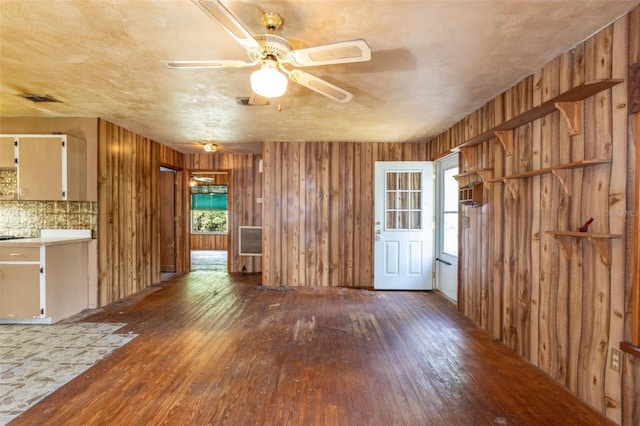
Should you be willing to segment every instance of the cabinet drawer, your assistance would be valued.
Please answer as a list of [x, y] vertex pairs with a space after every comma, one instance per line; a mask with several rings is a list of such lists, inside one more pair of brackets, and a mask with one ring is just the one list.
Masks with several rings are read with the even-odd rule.
[[23, 261], [36, 261], [36, 262], [40, 260], [40, 249], [33, 247], [28, 248], [18, 247], [0, 247], [0, 261], [20, 262]]

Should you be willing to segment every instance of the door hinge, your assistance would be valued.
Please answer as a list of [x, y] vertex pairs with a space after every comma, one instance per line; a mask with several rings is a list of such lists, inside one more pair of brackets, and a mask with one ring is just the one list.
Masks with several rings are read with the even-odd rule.
[[41, 315], [44, 315], [44, 308], [41, 308], [40, 311]]
[[44, 268], [42, 267], [41, 266], [40, 271], [41, 274], [44, 273]]
[[62, 141], [61, 142], [63, 149], [65, 146], [65, 141], [64, 140]]
[[18, 141], [16, 140], [14, 140], [14, 146], [17, 147], [18, 147]]
[[62, 197], [65, 198], [66, 196], [66, 191], [62, 191]]

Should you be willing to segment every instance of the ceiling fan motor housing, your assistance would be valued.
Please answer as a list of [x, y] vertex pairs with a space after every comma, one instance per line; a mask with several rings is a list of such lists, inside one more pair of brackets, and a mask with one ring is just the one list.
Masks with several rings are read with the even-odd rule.
[[271, 34], [265, 34], [261, 35], [257, 35], [254, 37], [263, 48], [263, 52], [248, 52], [249, 56], [252, 61], [263, 59], [268, 56], [273, 56], [280, 62], [288, 63], [287, 53], [293, 50], [291, 45], [284, 38]]

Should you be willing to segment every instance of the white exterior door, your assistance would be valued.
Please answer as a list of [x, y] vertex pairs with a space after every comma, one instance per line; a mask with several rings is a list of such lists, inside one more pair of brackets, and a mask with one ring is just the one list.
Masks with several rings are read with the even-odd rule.
[[433, 162], [375, 162], [375, 212], [374, 235], [374, 289], [411, 290], [432, 290], [433, 280], [432, 274], [433, 268]]
[[458, 283], [458, 223], [459, 201], [459, 186], [454, 176], [458, 174], [458, 154], [453, 154], [436, 162], [436, 212], [435, 221], [436, 237], [435, 288], [452, 301], [457, 301]]

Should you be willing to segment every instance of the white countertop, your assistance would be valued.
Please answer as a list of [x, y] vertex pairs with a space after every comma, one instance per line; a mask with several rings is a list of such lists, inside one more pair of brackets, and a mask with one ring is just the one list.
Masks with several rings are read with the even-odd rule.
[[0, 247], [36, 247], [64, 244], [88, 242], [92, 240], [91, 235], [91, 230], [51, 230], [43, 229], [41, 232], [41, 237], [31, 238], [24, 238], [0, 241]]
[[40, 237], [38, 238], [26, 238], [10, 240], [0, 241], [0, 247], [35, 247], [56, 245], [63, 244], [77, 243], [88, 242], [92, 240], [91, 238], [83, 237], [58, 237], [44, 238]]

